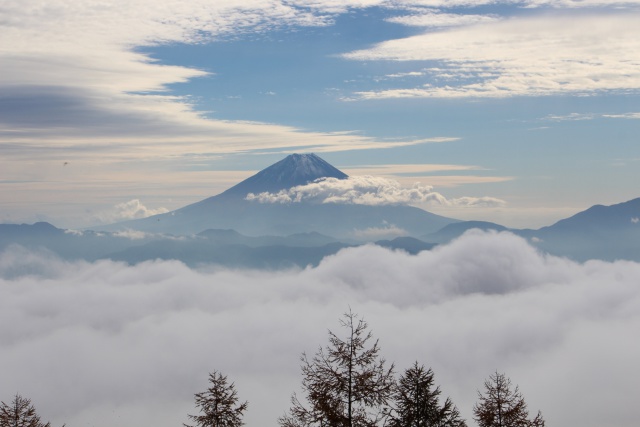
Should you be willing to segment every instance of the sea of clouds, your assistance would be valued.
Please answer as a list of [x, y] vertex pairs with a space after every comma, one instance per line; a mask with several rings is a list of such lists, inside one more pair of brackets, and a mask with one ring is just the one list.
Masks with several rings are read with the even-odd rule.
[[9, 402], [17, 392], [31, 398], [41, 416], [55, 425], [108, 427], [175, 426], [187, 421], [187, 413], [195, 413], [193, 394], [206, 389], [208, 372], [219, 369], [235, 382], [240, 399], [250, 401], [245, 419], [247, 426], [275, 426], [277, 418], [288, 409], [290, 395], [300, 387], [299, 355], [304, 351], [311, 354], [327, 342], [328, 328], [342, 336], [338, 320], [349, 308], [364, 317], [379, 342], [383, 356], [401, 372], [415, 361], [432, 368], [445, 397], [449, 395], [470, 423], [477, 392], [492, 372], [501, 371], [518, 384], [533, 413], [541, 409], [549, 425], [592, 427], [637, 425], [637, 397], [640, 393], [640, 340], [640, 263], [591, 261], [583, 264], [540, 254], [523, 239], [507, 233], [485, 233], [474, 231], [449, 244], [415, 256], [374, 246], [347, 249], [325, 259], [317, 268], [274, 272], [191, 269], [175, 261], [148, 262], [133, 266], [112, 262], [66, 262], [47, 254], [30, 252], [14, 247], [0, 254], [0, 400]]

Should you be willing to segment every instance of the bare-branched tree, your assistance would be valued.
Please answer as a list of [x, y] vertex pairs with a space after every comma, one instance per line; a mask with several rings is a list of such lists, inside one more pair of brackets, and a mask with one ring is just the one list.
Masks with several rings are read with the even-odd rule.
[[385, 360], [378, 355], [379, 351], [378, 340], [369, 345], [372, 335], [366, 322], [350, 311], [341, 319], [340, 325], [347, 330], [344, 340], [329, 330], [329, 345], [325, 348], [320, 347], [314, 357], [310, 360], [304, 352], [301, 357], [302, 365], [302, 386], [308, 405], [301, 403], [295, 394], [292, 397], [292, 406], [289, 413], [279, 419], [280, 426], [287, 427], [330, 426], [335, 427], [371, 427], [380, 425], [388, 413], [386, 407], [392, 393], [394, 383], [393, 374], [394, 366], [385, 367]]
[[416, 361], [413, 366], [405, 371], [404, 375], [399, 380], [394, 392], [393, 400], [394, 406], [390, 419], [389, 426], [394, 427], [466, 427], [466, 422], [460, 416], [459, 410], [448, 397], [440, 407], [439, 398], [441, 392], [439, 387], [434, 387], [434, 375], [431, 369], [426, 370], [424, 366], [419, 366]]
[[479, 401], [474, 407], [474, 418], [480, 427], [545, 427], [545, 422], [540, 411], [533, 420], [529, 420], [529, 415], [526, 403], [517, 386], [512, 389], [510, 380], [503, 374], [497, 372], [490, 376], [489, 380], [485, 380], [485, 395], [478, 392]]
[[[234, 383], [227, 384], [227, 377], [216, 371], [209, 374], [209, 379], [210, 387], [204, 392], [195, 394], [195, 402], [200, 411], [201, 415], [187, 415], [193, 421], [197, 427], [239, 427], [243, 425], [242, 417], [244, 412], [247, 408], [248, 402], [237, 405], [238, 398]], [[195, 427], [185, 424], [183, 425], [186, 427]]]
[[20, 394], [16, 394], [11, 404], [6, 404], [5, 402], [1, 402], [0, 407], [0, 427], [50, 427], [50, 422], [43, 423], [38, 416], [34, 407], [31, 403], [30, 399], [22, 397]]

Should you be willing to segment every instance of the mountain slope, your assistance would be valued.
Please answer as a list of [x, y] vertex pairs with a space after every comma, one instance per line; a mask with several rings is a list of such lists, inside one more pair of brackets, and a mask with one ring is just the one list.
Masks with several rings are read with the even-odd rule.
[[566, 256], [579, 261], [585, 261], [589, 259], [599, 259], [612, 261], [622, 259], [640, 261], [640, 197], [626, 202], [608, 206], [596, 205], [571, 217], [561, 220], [550, 226], [525, 234], [533, 239], [537, 247], [550, 253]]
[[609, 206], [595, 205], [570, 217], [559, 221], [552, 225], [535, 230], [527, 229], [509, 229], [497, 224], [480, 221], [467, 221], [450, 224], [436, 232], [422, 236], [422, 240], [437, 243], [446, 243], [461, 235], [466, 231], [473, 228], [485, 230], [508, 231], [521, 236], [543, 251], [554, 255], [567, 257], [577, 261], [586, 261], [592, 259], [598, 259], [610, 261], [621, 260], [640, 261], [640, 197], [626, 202]]
[[230, 196], [244, 199], [248, 193], [275, 192], [295, 186], [306, 184], [320, 178], [329, 177], [341, 179], [349, 178], [348, 176], [322, 159], [318, 156], [314, 154], [293, 154], [261, 171], [220, 194], [221, 197], [226, 198]]
[[147, 218], [94, 228], [100, 230], [112, 231], [130, 229], [148, 232], [175, 234], [195, 234], [207, 229], [232, 229], [249, 236], [270, 235], [287, 235], [295, 233], [315, 232], [339, 238], [356, 238], [377, 233], [373, 240], [377, 239], [387, 229], [396, 231], [400, 229], [404, 234], [418, 236], [435, 231], [457, 220], [444, 217], [410, 206], [372, 206], [328, 203], [318, 204], [306, 202], [283, 204], [271, 204], [245, 200], [248, 193], [274, 192], [310, 182], [323, 177], [344, 179], [348, 176], [314, 154], [293, 154], [267, 168], [220, 194], [171, 212]]
[[610, 232], [615, 231], [628, 231], [640, 228], [640, 197], [629, 201], [609, 206], [595, 205], [584, 211], [578, 213], [568, 218], [561, 220], [550, 226], [541, 228], [538, 232], [545, 233], [549, 232], [558, 233], [568, 233], [574, 231]]

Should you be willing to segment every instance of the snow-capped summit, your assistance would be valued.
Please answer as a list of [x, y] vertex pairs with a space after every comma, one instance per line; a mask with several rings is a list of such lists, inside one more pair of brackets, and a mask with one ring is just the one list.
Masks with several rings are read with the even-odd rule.
[[344, 179], [348, 176], [315, 154], [293, 154], [270, 166], [222, 193], [223, 196], [239, 196], [243, 198], [249, 193], [274, 192], [300, 185], [306, 184], [320, 178], [329, 177]]

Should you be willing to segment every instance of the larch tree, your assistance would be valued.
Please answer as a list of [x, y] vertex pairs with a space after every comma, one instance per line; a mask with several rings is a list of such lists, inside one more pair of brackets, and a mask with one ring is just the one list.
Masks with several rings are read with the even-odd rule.
[[378, 355], [379, 351], [378, 340], [370, 346], [372, 335], [366, 322], [350, 311], [340, 321], [340, 325], [347, 331], [344, 340], [329, 330], [329, 345], [325, 348], [320, 347], [314, 357], [310, 359], [303, 353], [301, 357], [302, 389], [306, 395], [307, 405], [300, 402], [295, 394], [292, 397], [292, 406], [289, 413], [279, 419], [280, 425], [284, 427], [308, 427], [312, 426], [351, 427], [371, 427], [380, 425], [387, 415], [387, 404], [392, 394], [394, 382], [393, 363], [389, 368], [385, 367], [386, 361]]
[[183, 424], [186, 427], [239, 427], [243, 425], [242, 417], [248, 406], [248, 401], [239, 405], [234, 383], [228, 384], [227, 377], [216, 371], [209, 374], [209, 380], [210, 386], [207, 391], [195, 394], [195, 402], [200, 411], [200, 415], [188, 415], [189, 419], [194, 422], [195, 426]]
[[10, 405], [3, 402], [0, 403], [0, 427], [50, 427], [50, 422], [43, 423], [37, 414], [35, 408], [32, 404], [30, 399], [22, 397], [20, 394], [16, 394]]
[[545, 422], [540, 411], [533, 420], [529, 420], [529, 415], [526, 403], [517, 385], [512, 389], [511, 382], [505, 375], [497, 372], [490, 376], [489, 380], [485, 380], [485, 395], [478, 392], [479, 401], [473, 408], [474, 418], [480, 427], [545, 427]]
[[431, 369], [426, 370], [424, 366], [419, 366], [416, 361], [413, 366], [405, 371], [398, 382], [393, 395], [393, 408], [388, 426], [393, 427], [466, 427], [466, 421], [460, 417], [459, 411], [448, 397], [441, 406], [439, 400], [441, 392], [439, 387], [434, 386], [434, 375]]

